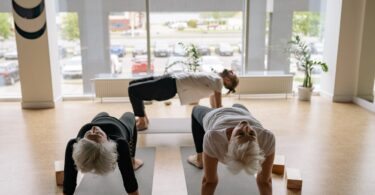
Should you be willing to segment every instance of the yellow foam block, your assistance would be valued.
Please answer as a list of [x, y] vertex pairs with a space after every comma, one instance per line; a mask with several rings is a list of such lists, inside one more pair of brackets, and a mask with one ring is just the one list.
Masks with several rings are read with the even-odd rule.
[[56, 181], [56, 185], [63, 185], [64, 177], [64, 162], [62, 161], [55, 161], [54, 166], [55, 164], [55, 171]]
[[292, 189], [301, 189], [302, 187], [302, 179], [300, 171], [297, 169], [289, 168], [288, 167], [286, 171], [287, 183], [287, 188]]
[[273, 173], [277, 174], [282, 175], [284, 174], [285, 166], [285, 156], [281, 155], [276, 155], [274, 161], [273, 165], [272, 172]]

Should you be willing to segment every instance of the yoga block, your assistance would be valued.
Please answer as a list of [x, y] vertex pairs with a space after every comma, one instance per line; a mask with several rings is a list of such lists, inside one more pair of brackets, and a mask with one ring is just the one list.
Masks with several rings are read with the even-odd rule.
[[301, 189], [302, 187], [302, 179], [300, 171], [297, 169], [287, 168], [286, 174], [287, 180], [287, 188], [290, 189]]
[[281, 155], [276, 155], [274, 161], [272, 169], [272, 173], [280, 175], [283, 175], [284, 174], [285, 166], [285, 156]]
[[56, 185], [63, 185], [64, 177], [64, 162], [62, 161], [55, 161], [55, 171], [56, 181]]

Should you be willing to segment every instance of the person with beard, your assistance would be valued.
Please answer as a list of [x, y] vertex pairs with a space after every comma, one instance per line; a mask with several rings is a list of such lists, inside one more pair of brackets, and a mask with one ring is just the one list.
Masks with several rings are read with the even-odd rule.
[[228, 90], [227, 94], [234, 93], [239, 81], [237, 75], [231, 70], [224, 69], [221, 73], [197, 72], [198, 73], [185, 72], [179, 72], [156, 77], [153, 76], [134, 80], [129, 83], [128, 93], [133, 109], [134, 113], [137, 118], [137, 130], [145, 130], [148, 128], [149, 122], [145, 109], [143, 101], [149, 101], [153, 100], [162, 101], [173, 98], [177, 94], [178, 94], [181, 104], [184, 105], [196, 102], [202, 98], [209, 97], [211, 106], [213, 108], [217, 108], [222, 107], [221, 95], [223, 86]]

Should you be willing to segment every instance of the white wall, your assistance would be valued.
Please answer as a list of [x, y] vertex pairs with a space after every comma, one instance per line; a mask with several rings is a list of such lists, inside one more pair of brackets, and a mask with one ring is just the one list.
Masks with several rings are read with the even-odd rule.
[[362, 43], [360, 59], [359, 66], [359, 75], [357, 89], [357, 95], [364, 98], [373, 100], [374, 79], [375, 77], [375, 52], [374, 48], [375, 44], [375, 14], [374, 9], [375, 11], [375, 1], [371, 0], [367, 0], [366, 3], [363, 33], [362, 36]]
[[356, 85], [358, 77], [358, 71], [360, 55], [361, 42], [363, 23], [363, 17], [365, 0], [359, 0], [355, 1], [347, 0], [329, 0], [327, 3], [327, 9], [325, 29], [325, 40], [324, 57], [329, 67], [329, 71], [328, 74], [323, 74], [321, 81], [321, 94], [332, 99], [333, 101], [342, 102], [350, 102], [352, 101], [356, 91]]

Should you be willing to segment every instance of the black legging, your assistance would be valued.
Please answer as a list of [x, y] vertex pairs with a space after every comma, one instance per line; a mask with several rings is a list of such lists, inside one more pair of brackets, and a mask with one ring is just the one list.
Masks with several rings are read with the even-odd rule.
[[119, 119], [112, 117], [107, 113], [105, 112], [101, 112], [95, 116], [91, 122], [91, 124], [110, 123], [114, 123], [119, 126], [120, 132], [113, 132], [113, 134], [109, 133], [108, 134], [108, 129], [104, 129], [104, 131], [107, 131], [108, 136], [111, 137], [115, 136], [116, 138], [124, 138], [128, 142], [130, 151], [131, 157], [135, 157], [137, 140], [137, 134], [135, 118], [133, 113], [129, 112], [124, 113]]
[[[202, 153], [203, 151], [203, 141], [205, 133], [205, 131], [203, 127], [203, 119], [205, 115], [209, 112], [213, 110], [213, 108], [211, 108], [204, 106], [203, 106], [198, 105], [193, 108], [191, 119], [192, 117], [192, 132], [195, 146], [197, 154], [198, 153]], [[248, 109], [244, 106], [240, 104], [233, 104], [232, 107], [236, 107], [241, 108], [248, 111]]]
[[149, 101], [154, 100], [160, 101], [167, 100], [172, 98], [176, 95], [177, 91], [176, 86], [176, 79], [169, 75], [164, 75], [157, 77], [148, 77], [134, 80], [129, 83], [128, 93], [129, 95], [130, 101], [132, 105], [135, 116], [143, 117], [145, 116], [144, 105], [143, 100]]

